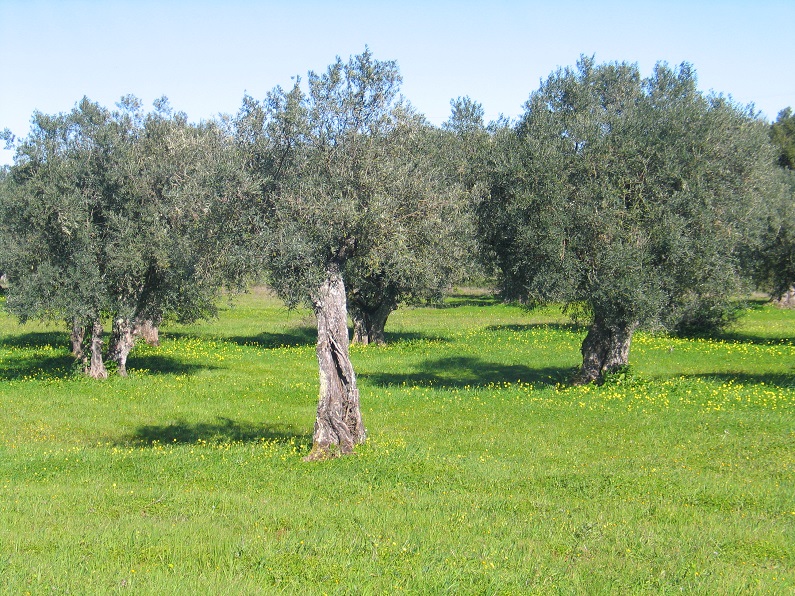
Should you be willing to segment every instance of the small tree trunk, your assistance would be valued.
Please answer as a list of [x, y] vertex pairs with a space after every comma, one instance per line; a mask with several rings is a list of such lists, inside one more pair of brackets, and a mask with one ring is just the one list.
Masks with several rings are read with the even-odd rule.
[[86, 370], [86, 374], [95, 379], [106, 379], [108, 374], [102, 359], [102, 342], [103, 329], [102, 324], [98, 321], [94, 321], [92, 328], [90, 350], [91, 354], [88, 368]]
[[85, 337], [85, 328], [76, 317], [72, 321], [71, 326], [70, 339], [72, 347], [72, 354], [77, 361], [85, 361], [84, 343]]
[[354, 305], [351, 306], [351, 315], [354, 325], [353, 343], [366, 345], [372, 343], [379, 345], [385, 344], [385, 334], [384, 330], [388, 317], [395, 308], [395, 305], [387, 301], [383, 301], [377, 308], [371, 310], [367, 310]]
[[576, 384], [584, 384], [600, 380], [604, 374], [624, 366], [628, 363], [628, 359], [632, 335], [637, 325], [632, 323], [613, 325], [606, 325], [602, 319], [596, 316], [582, 344], [581, 350], [583, 357], [583, 361], [581, 369], [573, 381]]
[[118, 363], [118, 375], [127, 377], [126, 364], [127, 357], [134, 346], [134, 329], [130, 320], [126, 318], [114, 318], [111, 339], [108, 350], [108, 360]]
[[135, 328], [135, 333], [141, 337], [149, 346], [159, 346], [159, 330], [157, 324], [151, 319], [146, 319], [138, 323]]
[[352, 306], [350, 309], [350, 315], [353, 322], [353, 334], [352, 343], [366, 345], [370, 343], [369, 335], [367, 330], [368, 326], [366, 313]]
[[326, 279], [312, 298], [313, 308], [317, 319], [318, 335], [316, 351], [318, 360], [320, 385], [319, 398], [312, 450], [305, 460], [310, 461], [351, 453], [355, 444], [365, 441], [366, 433], [362, 420], [355, 374], [350, 360], [345, 291], [343, 281], [337, 266], [332, 266], [327, 273]]
[[773, 301], [781, 308], [795, 308], [795, 287], [791, 287], [782, 295]]

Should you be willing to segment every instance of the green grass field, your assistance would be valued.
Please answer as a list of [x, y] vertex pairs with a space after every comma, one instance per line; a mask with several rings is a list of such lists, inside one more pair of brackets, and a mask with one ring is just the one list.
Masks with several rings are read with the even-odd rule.
[[0, 322], [0, 592], [10, 594], [458, 594], [795, 593], [795, 313], [757, 304], [721, 339], [687, 340], [639, 333], [632, 344], [632, 371], [601, 386], [567, 387], [584, 333], [553, 308], [529, 313], [474, 293], [455, 296], [442, 308], [406, 308], [395, 313], [388, 324], [388, 347], [353, 347], [369, 439], [353, 456], [310, 465], [301, 460], [309, 448], [317, 396], [317, 372], [311, 316], [305, 311], [288, 311], [260, 291], [223, 306], [218, 319], [204, 324], [166, 327], [161, 347], [138, 346], [129, 358], [130, 376], [97, 383], [73, 373], [66, 332], [58, 326], [18, 325], [3, 313]]

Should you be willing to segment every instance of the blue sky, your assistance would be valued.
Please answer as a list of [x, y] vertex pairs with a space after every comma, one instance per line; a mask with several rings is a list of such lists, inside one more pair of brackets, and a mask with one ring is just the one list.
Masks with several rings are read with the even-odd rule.
[[[556, 1], [552, 2], [493, 0], [487, 2], [340, 0], [336, 2], [301, 0], [282, 2], [243, 0], [0, 0], [0, 129], [9, 127], [16, 136], [26, 136], [33, 110], [54, 113], [68, 111], [84, 95], [109, 107], [129, 92], [143, 99], [146, 105], [164, 94], [194, 121], [237, 111], [245, 92], [261, 99], [275, 85], [290, 86], [292, 76], [323, 70], [338, 55], [345, 59], [369, 46], [377, 59], [397, 59], [404, 79], [402, 93], [435, 124], [448, 118], [450, 99], [467, 95], [483, 104], [488, 119], [520, 116], [524, 102], [542, 79], [559, 66], [573, 65], [581, 54], [595, 55], [598, 62], [619, 60], [638, 63], [645, 76], [659, 60], [674, 65], [686, 60], [696, 67], [700, 88], [730, 94], [743, 105], [752, 102], [771, 121], [782, 107], [795, 106], [795, 0]], [[0, 149], [0, 165], [12, 162], [12, 152]]]

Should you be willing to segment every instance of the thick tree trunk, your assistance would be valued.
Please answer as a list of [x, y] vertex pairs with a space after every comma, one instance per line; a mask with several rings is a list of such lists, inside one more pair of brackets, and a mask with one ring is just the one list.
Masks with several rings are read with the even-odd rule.
[[316, 349], [319, 367], [320, 389], [312, 450], [305, 460], [312, 461], [352, 453], [355, 444], [364, 442], [366, 433], [362, 420], [355, 374], [350, 360], [345, 288], [338, 267], [333, 266], [312, 300], [318, 328], [318, 336]]
[[134, 345], [134, 327], [130, 320], [126, 318], [120, 317], [114, 319], [110, 343], [108, 350], [108, 360], [118, 363], [117, 373], [121, 376], [127, 376], [126, 365], [127, 358]]
[[76, 360], [81, 361], [85, 360], [84, 344], [86, 328], [76, 318], [72, 320], [71, 326], [70, 339], [72, 347], [72, 354]]
[[102, 353], [102, 342], [103, 329], [102, 325], [99, 321], [95, 321], [92, 326], [90, 349], [90, 361], [85, 373], [91, 377], [97, 379], [105, 379], [109, 376], [103, 362]]
[[365, 345], [373, 343], [379, 345], [385, 344], [385, 334], [384, 330], [388, 317], [395, 308], [394, 304], [384, 301], [377, 308], [370, 310], [365, 309], [355, 305], [351, 305], [351, 315], [354, 325], [353, 342]]
[[159, 346], [159, 329], [156, 323], [152, 319], [147, 319], [137, 323], [135, 329], [135, 333], [141, 337], [149, 346]]
[[637, 324], [631, 323], [608, 325], [599, 317], [595, 317], [581, 348], [583, 359], [582, 367], [574, 380], [574, 384], [584, 384], [600, 380], [604, 374], [615, 370], [627, 364], [632, 336]]

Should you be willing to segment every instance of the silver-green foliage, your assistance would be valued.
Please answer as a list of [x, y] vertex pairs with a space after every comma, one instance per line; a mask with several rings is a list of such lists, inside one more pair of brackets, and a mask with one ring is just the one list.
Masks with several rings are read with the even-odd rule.
[[775, 299], [785, 296], [795, 284], [795, 172], [782, 167], [778, 173], [782, 182], [779, 187], [780, 191], [768, 205], [763, 232], [760, 241], [749, 252], [748, 266], [758, 289], [770, 293]]
[[769, 190], [772, 157], [765, 124], [721, 95], [705, 95], [697, 89], [695, 71], [686, 63], [675, 69], [659, 63], [650, 77], [642, 79], [636, 65], [621, 63], [598, 65], [590, 58], [582, 57], [575, 68], [559, 69], [531, 95], [518, 126], [501, 134], [502, 150], [491, 173], [491, 198], [480, 204], [481, 235], [495, 252], [503, 277], [503, 289], [507, 295], [532, 301], [558, 300], [582, 304], [606, 325], [675, 324], [684, 306], [695, 297], [728, 296], [738, 283], [736, 249], [757, 227], [758, 208]]
[[247, 96], [236, 121], [238, 148], [256, 198], [251, 201], [253, 228], [259, 230], [261, 264], [268, 273], [268, 283], [290, 304], [306, 300], [322, 281], [332, 262], [340, 266], [350, 293], [370, 303], [385, 300], [394, 301], [439, 295], [456, 277], [457, 261], [468, 234], [463, 233], [466, 217], [460, 194], [448, 179], [441, 160], [434, 158], [442, 138], [399, 94], [401, 79], [396, 62], [375, 60], [368, 50], [344, 62], [339, 58], [321, 74], [309, 72], [306, 93], [298, 80], [289, 92], [277, 86], [262, 103]]

